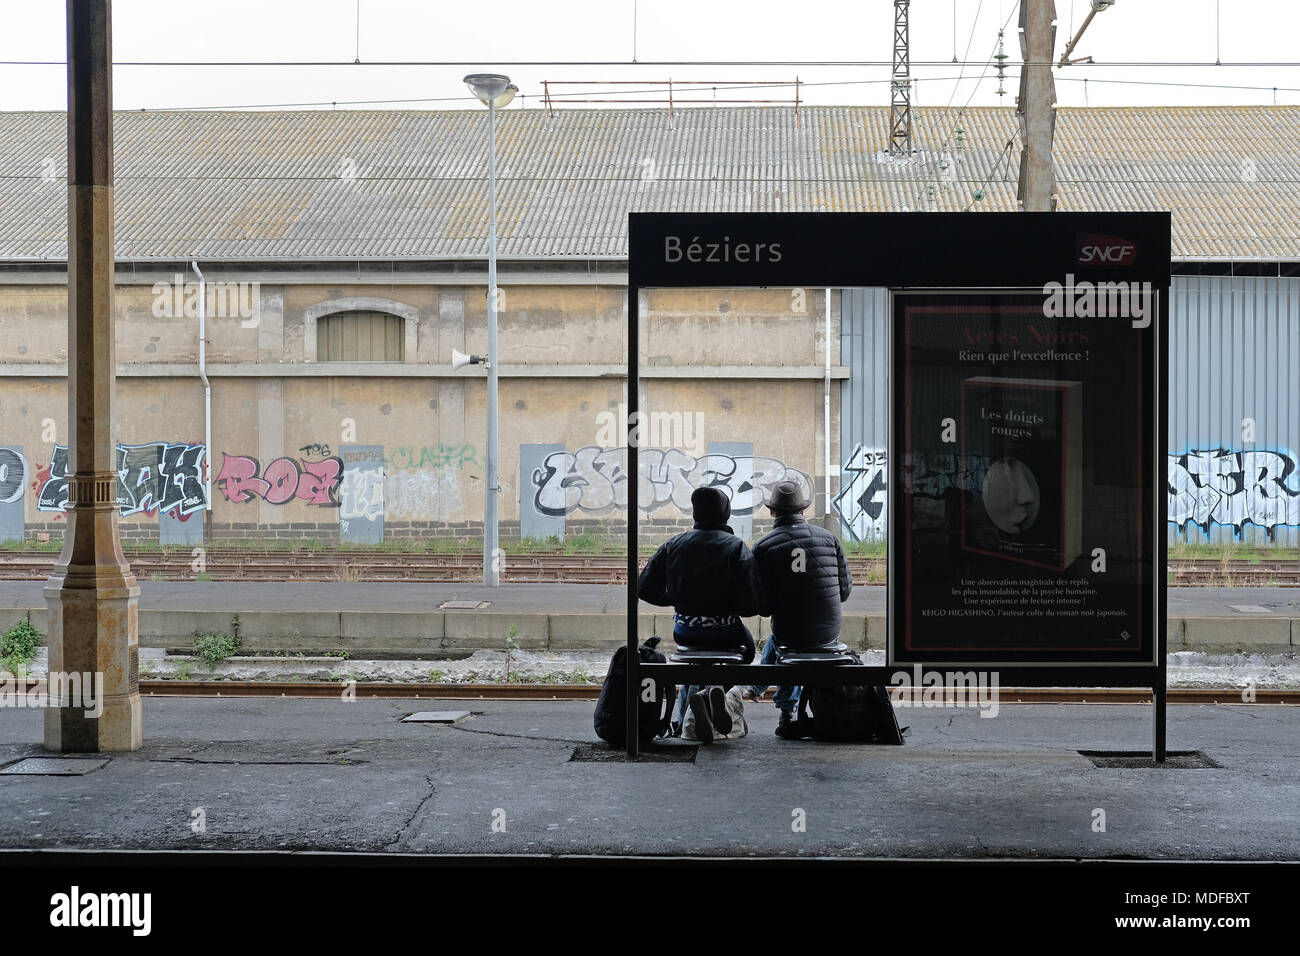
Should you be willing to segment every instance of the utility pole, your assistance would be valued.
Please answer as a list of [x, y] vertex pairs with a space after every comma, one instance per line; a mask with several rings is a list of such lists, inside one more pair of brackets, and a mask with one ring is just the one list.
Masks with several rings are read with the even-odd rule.
[[894, 0], [894, 42], [893, 65], [891, 80], [891, 116], [889, 152], [891, 156], [909, 157], [911, 152], [910, 60], [909, 47], [909, 14], [910, 0]]
[[1056, 16], [1054, 0], [1022, 0], [1020, 7], [1019, 34], [1023, 62], [1017, 108], [1017, 118], [1023, 147], [1020, 160], [1018, 206], [1021, 211], [1054, 211], [1056, 204], [1054, 170], [1052, 156], [1056, 95], [1052, 70]]

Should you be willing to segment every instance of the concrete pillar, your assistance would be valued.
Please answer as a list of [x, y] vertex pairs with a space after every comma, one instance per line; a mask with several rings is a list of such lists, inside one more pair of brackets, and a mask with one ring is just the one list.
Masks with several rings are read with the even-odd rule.
[[138, 689], [138, 585], [124, 558], [118, 534], [117, 461], [113, 412], [116, 360], [113, 299], [114, 283], [110, 0], [67, 0], [68, 123], [68, 316], [69, 484], [68, 521], [63, 551], [44, 590], [50, 611], [49, 671], [102, 675], [102, 714], [88, 717], [84, 703], [46, 709], [45, 747], [61, 752], [133, 750], [142, 745], [141, 702]]

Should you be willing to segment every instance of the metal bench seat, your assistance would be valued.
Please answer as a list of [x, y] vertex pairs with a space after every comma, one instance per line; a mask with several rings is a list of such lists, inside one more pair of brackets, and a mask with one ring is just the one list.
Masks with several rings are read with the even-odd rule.
[[778, 646], [777, 651], [777, 664], [808, 663], [843, 664], [856, 663], [850, 654], [847, 645], [840, 643], [816, 649], [802, 649]]
[[744, 662], [744, 656], [740, 651], [708, 648], [695, 649], [679, 647], [669, 658], [672, 663], [693, 664], [740, 664]]

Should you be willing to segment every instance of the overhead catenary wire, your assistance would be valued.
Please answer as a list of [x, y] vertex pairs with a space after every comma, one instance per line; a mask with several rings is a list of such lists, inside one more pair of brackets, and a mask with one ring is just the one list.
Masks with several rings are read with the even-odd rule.
[[[420, 97], [377, 99], [305, 101], [274, 103], [184, 106], [138, 107], [128, 112], [163, 112], [274, 109], [366, 105], [387, 105], [405, 103], [451, 103], [458, 102], [479, 103], [473, 97], [454, 96], [450, 97]], [[1131, 85], [1194, 89], [1218, 89], [1267, 92], [1272, 93], [1275, 107], [1277, 92], [1300, 92], [1300, 86], [1204, 83], [1183, 81], [1131, 80], [1080, 77], [1057, 75], [1057, 82], [1089, 82], [1113, 85]], [[864, 80], [799, 82], [800, 88], [813, 87], [870, 85], [891, 82], [888, 78]], [[717, 89], [757, 89], [794, 87], [794, 81], [775, 81], [769, 84], [738, 86], [734, 87], [719, 85]], [[661, 92], [655, 88], [637, 90], [618, 90], [594, 91], [600, 95], [622, 95]], [[551, 94], [551, 99], [594, 95], [590, 91], [583, 93]], [[958, 77], [925, 77], [926, 82], [955, 82]], [[518, 98], [523, 101], [528, 98], [526, 94], [520, 94]], [[969, 100], [957, 117], [969, 107]]]
[[[502, 61], [488, 58], [495, 65], [501, 67], [816, 67], [840, 68], [892, 67], [892, 60], [746, 60], [690, 61], [669, 60], [553, 61]], [[428, 67], [466, 67], [481, 66], [485, 59], [456, 61], [391, 60], [354, 62], [345, 60], [289, 61], [260, 60], [252, 61], [184, 61], [115, 61], [112, 67], [151, 68], [179, 68], [206, 67], [239, 68], [274, 67], [281, 68]], [[1300, 68], [1300, 61], [1201, 61], [1113, 60], [1094, 62], [1077, 66], [1123, 68], [1206, 68], [1210, 67], [1263, 68]], [[0, 60], [0, 66], [28, 66], [67, 67], [66, 60], [10, 60]], [[982, 65], [984, 61], [911, 60], [913, 67], [949, 67], [954, 64], [972, 66]], [[1058, 65], [1053, 61], [1029, 60], [1030, 65]]]
[[[442, 97], [419, 97], [353, 100], [328, 100], [275, 103], [158, 107], [139, 107], [128, 112], [215, 111], [249, 109], [273, 109], [365, 105], [388, 105], [402, 103], [467, 103], [478, 105], [478, 100], [472, 96], [457, 95]], [[778, 81], [737, 84], [718, 83], [714, 89], [745, 91], [749, 90], [839, 86], [870, 85], [892, 82], [889, 78], [835, 81]], [[551, 100], [594, 96], [620, 96], [659, 93], [663, 91], [657, 86], [633, 89], [616, 89], [549, 94]], [[952, 81], [954, 77], [933, 77], [928, 79], [938, 82]], [[518, 98], [523, 101], [527, 96], [520, 94]]]

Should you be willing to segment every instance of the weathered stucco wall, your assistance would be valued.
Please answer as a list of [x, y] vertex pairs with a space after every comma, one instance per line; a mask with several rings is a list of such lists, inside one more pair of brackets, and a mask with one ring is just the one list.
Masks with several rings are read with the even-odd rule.
[[[212, 401], [211, 446], [205, 444], [195, 288], [171, 283], [118, 285], [116, 300], [119, 363], [115, 428], [122, 447], [121, 522], [126, 537], [158, 538], [160, 513], [204, 526], [207, 538], [293, 537], [337, 539], [341, 521], [382, 513], [385, 536], [479, 534], [484, 500], [485, 387], [480, 367], [449, 373], [450, 352], [486, 353], [486, 298], [483, 286], [258, 284], [254, 310], [247, 290], [225, 289], [219, 302], [210, 281], [206, 326]], [[743, 494], [744, 477], [720, 478], [716, 471], [736, 465], [732, 458], [709, 459], [710, 443], [751, 444], [759, 483], [777, 481], [774, 462], [808, 478], [811, 491], [822, 481], [822, 297], [819, 289], [802, 300], [789, 290], [648, 291], [642, 350], [645, 422], [642, 502], [647, 518], [667, 530], [688, 521], [680, 506], [692, 483], [717, 482]], [[626, 292], [612, 286], [505, 286], [500, 319], [500, 508], [504, 537], [519, 534], [520, 508], [550, 507], [574, 530], [619, 530], [622, 526], [620, 454], [606, 451], [624, 442], [618, 415], [625, 400]], [[0, 450], [0, 510], [0, 536], [58, 534], [64, 519], [58, 496], [59, 452], [67, 440], [66, 289], [58, 285], [0, 285]], [[338, 306], [386, 309], [409, 317], [406, 361], [400, 365], [342, 369], [314, 360], [314, 315]], [[557, 445], [567, 456], [563, 473], [520, 472], [520, 445]], [[764, 381], [733, 367], [797, 366], [807, 377]], [[383, 470], [344, 462], [354, 446], [380, 447]], [[205, 470], [211, 480], [211, 512], [204, 514]]]

